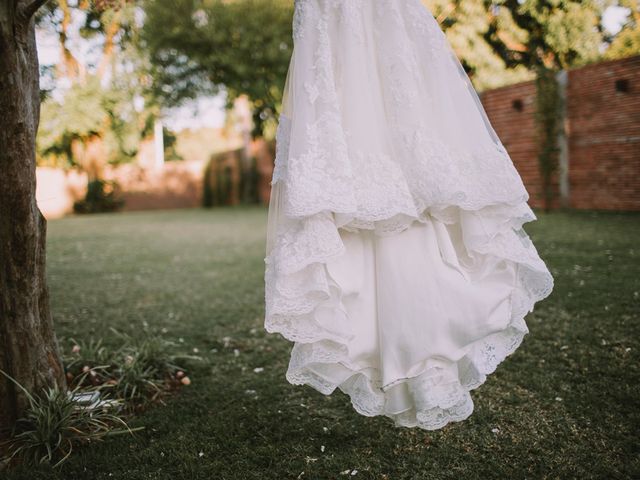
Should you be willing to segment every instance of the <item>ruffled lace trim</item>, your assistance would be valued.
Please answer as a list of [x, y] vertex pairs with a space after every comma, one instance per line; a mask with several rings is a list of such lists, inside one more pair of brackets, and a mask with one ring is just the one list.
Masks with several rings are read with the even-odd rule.
[[[284, 215], [279, 219], [277, 241], [265, 259], [265, 329], [271, 333], [279, 333], [294, 343], [286, 378], [291, 384], [306, 384], [327, 395], [338, 388], [350, 396], [354, 409], [361, 414], [368, 416], [384, 415], [393, 419], [398, 426], [417, 427], [429, 430], [443, 428], [447, 423], [466, 419], [473, 412], [473, 402], [469, 392], [481, 385], [503, 360], [517, 349], [528, 331], [524, 318], [533, 308], [536, 302], [548, 296], [553, 288], [553, 279], [522, 226], [536, 217], [527, 203], [490, 205], [475, 211], [464, 210], [456, 206], [426, 208], [418, 217], [400, 213], [385, 219], [376, 220], [324, 211], [302, 219], [293, 219]], [[458, 361], [446, 364], [427, 358], [418, 373], [389, 385], [380, 385], [378, 372], [373, 369], [360, 370], [349, 362], [347, 345], [353, 336], [344, 306], [341, 301], [342, 290], [327, 271], [326, 262], [346, 251], [338, 229], [370, 229], [381, 235], [395, 234], [409, 227], [414, 222], [425, 221], [430, 217], [460, 228], [471, 262], [476, 255], [491, 255], [517, 264], [517, 281], [511, 297], [511, 321], [507, 328], [469, 345], [467, 354]], [[413, 408], [395, 412], [392, 399], [408, 395], [412, 398]], [[331, 367], [333, 382], [317, 373], [324, 366]], [[324, 312], [322, 325], [315, 317], [320, 310]], [[335, 383], [336, 372], [341, 372], [341, 382]]]

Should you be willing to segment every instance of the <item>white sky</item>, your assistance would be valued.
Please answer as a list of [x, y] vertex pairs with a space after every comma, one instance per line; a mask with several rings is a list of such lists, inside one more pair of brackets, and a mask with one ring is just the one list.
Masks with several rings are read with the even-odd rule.
[[[223, 126], [225, 119], [224, 98], [221, 96], [201, 98], [172, 111], [165, 120], [165, 124], [173, 130], [177, 131], [187, 128], [195, 128], [208, 127], [219, 128]], [[56, 36], [38, 30], [37, 37], [39, 60], [42, 65], [55, 65], [61, 58]], [[92, 52], [96, 46], [96, 42], [89, 41], [82, 39], [77, 35], [70, 35], [69, 48], [83, 64], [91, 60]], [[614, 6], [607, 9], [604, 15], [603, 24], [608, 31], [613, 34], [618, 32], [629, 12], [626, 8]]]
[[608, 8], [605, 12], [603, 19], [603, 23], [605, 27], [610, 33], [615, 34], [619, 32], [626, 18], [630, 13], [628, 9], [621, 7], [617, 6], [613, 6]]

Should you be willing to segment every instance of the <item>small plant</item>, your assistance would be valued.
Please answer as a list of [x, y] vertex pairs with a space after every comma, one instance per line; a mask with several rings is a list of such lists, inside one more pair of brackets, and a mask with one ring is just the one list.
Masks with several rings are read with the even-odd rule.
[[122, 338], [124, 346], [121, 352], [127, 356], [135, 357], [144, 367], [154, 370], [160, 378], [165, 377], [173, 377], [179, 371], [184, 370], [184, 367], [179, 364], [185, 361], [202, 361], [201, 357], [192, 355], [178, 354], [174, 353], [179, 346], [177, 343], [166, 339], [161, 336], [152, 334], [144, 336], [142, 339], [134, 339], [130, 336], [112, 329], [112, 331]]
[[123, 400], [132, 406], [143, 404], [156, 399], [161, 390], [158, 373], [156, 369], [150, 366], [145, 365], [145, 362], [138, 356], [127, 355], [124, 360], [115, 370], [115, 378], [113, 382], [114, 395]]
[[[99, 440], [109, 436], [136, 431], [129, 428], [123, 419], [109, 410], [117, 406], [118, 402], [104, 400], [96, 405], [82, 405], [75, 399], [81, 395], [80, 385], [69, 392], [56, 387], [51, 387], [37, 394], [30, 393], [21, 384], [0, 369], [0, 372], [25, 393], [28, 403], [24, 416], [18, 420], [7, 443], [7, 458], [3, 459], [6, 464], [17, 460], [30, 464], [51, 464], [54, 468], [63, 464], [77, 446]], [[117, 425], [124, 427], [119, 429], [114, 427]]]
[[91, 213], [112, 212], [121, 209], [125, 202], [119, 197], [119, 186], [117, 182], [97, 179], [89, 182], [86, 195], [84, 199], [73, 204], [75, 213]]
[[75, 385], [78, 384], [78, 380], [82, 379], [85, 385], [98, 386], [108, 381], [109, 377], [109, 371], [115, 362], [116, 352], [103, 345], [102, 340], [94, 340], [92, 339], [88, 342], [80, 342], [73, 339], [69, 339], [73, 344], [70, 354], [63, 352], [63, 362], [65, 366], [68, 383]]
[[147, 335], [139, 340], [112, 328], [112, 332], [122, 340], [122, 346], [115, 350], [110, 349], [102, 344], [101, 340], [82, 343], [71, 339], [73, 343], [71, 354], [64, 357], [68, 381], [73, 385], [93, 386], [109, 389], [113, 397], [122, 401], [125, 409], [129, 410], [138, 409], [158, 399], [163, 392], [179, 386], [189, 384], [189, 378], [185, 377], [184, 368], [179, 363], [186, 360], [203, 360], [199, 357], [190, 355], [180, 355], [173, 353], [179, 345], [158, 335]]

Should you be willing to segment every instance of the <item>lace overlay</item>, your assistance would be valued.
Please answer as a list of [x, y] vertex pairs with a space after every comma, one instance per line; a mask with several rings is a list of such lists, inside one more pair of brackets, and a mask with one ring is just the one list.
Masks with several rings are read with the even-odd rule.
[[[361, 0], [296, 0], [293, 27], [295, 46], [286, 93], [287, 105], [278, 125], [275, 169], [273, 174], [265, 268], [265, 327], [268, 332], [278, 333], [294, 343], [286, 378], [293, 384], [306, 384], [327, 395], [338, 389], [349, 395], [355, 411], [366, 416], [387, 415], [399, 426], [438, 429], [453, 421], [462, 421], [474, 412], [470, 391], [479, 387], [504, 359], [519, 347], [528, 330], [524, 317], [553, 290], [553, 279], [522, 225], [537, 218], [527, 204], [529, 196], [505, 148], [497, 138], [435, 19], [417, 0], [398, 2], [368, 2]], [[389, 370], [382, 351], [357, 356], [358, 340], [367, 334], [353, 316], [355, 299], [372, 293], [361, 283], [357, 295], [335, 264], [357, 252], [346, 235], [370, 233], [378, 239], [400, 235], [419, 225], [428, 227], [438, 248], [434, 260], [439, 268], [452, 268], [461, 275], [456, 283], [474, 288], [496, 278], [496, 289], [508, 291], [500, 310], [506, 318], [469, 319], [469, 330], [486, 331], [446, 358], [425, 353], [409, 368], [383, 382], [383, 370]], [[423, 318], [424, 328], [432, 328], [433, 318]], [[471, 294], [459, 302], [474, 301]]]

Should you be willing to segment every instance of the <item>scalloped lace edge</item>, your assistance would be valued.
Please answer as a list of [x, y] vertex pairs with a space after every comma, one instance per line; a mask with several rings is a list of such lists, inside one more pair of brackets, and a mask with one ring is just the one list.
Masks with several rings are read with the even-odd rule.
[[[537, 302], [547, 297], [553, 289], [553, 278], [537, 255], [535, 248], [522, 228], [523, 224], [536, 218], [527, 205], [498, 205], [498, 217], [502, 217], [501, 229], [515, 231], [529, 252], [529, 264], [515, 254], [510, 257], [504, 243], [516, 241], [513, 236], [499, 242], [477, 246], [478, 253], [495, 255], [514, 262], [517, 267], [516, 283], [511, 296], [511, 322], [505, 329], [470, 344], [467, 355], [445, 367], [437, 366], [424, 369], [412, 377], [400, 379], [384, 389], [375, 379], [379, 377], [374, 369], [358, 371], [349, 365], [347, 342], [352, 334], [348, 331], [328, 331], [315, 321], [314, 314], [318, 305], [340, 298], [341, 290], [326, 268], [327, 261], [343, 252], [344, 246], [340, 240], [332, 247], [318, 255], [300, 260], [297, 265], [289, 267], [285, 276], [295, 278], [300, 288], [294, 292], [284, 290], [285, 303], [290, 300], [295, 305], [284, 314], [279, 313], [274, 300], [283, 292], [277, 292], [274, 252], [265, 258], [266, 307], [265, 328], [268, 333], [278, 333], [294, 344], [286, 377], [291, 384], [309, 386], [328, 396], [338, 388], [350, 397], [353, 408], [359, 413], [366, 416], [384, 415], [394, 420], [396, 426], [417, 427], [427, 430], [440, 429], [449, 423], [465, 420], [473, 413], [474, 406], [470, 391], [482, 385], [499, 364], [519, 347], [529, 330], [524, 319]], [[385, 220], [379, 225], [347, 217], [341, 227], [333, 220], [335, 234], [341, 228], [353, 231], [362, 228], [370, 228], [383, 235], [394, 234], [425, 218], [426, 210], [419, 218], [411, 218], [400, 214]], [[401, 412], [389, 411], [385, 405], [388, 388], [402, 388], [412, 399], [415, 407]], [[341, 382], [327, 380], [308, 367], [313, 364], [330, 365], [345, 371]], [[450, 223], [455, 221], [455, 215], [445, 215], [441, 209], [438, 219]], [[329, 222], [325, 211], [314, 216], [323, 217], [325, 228]], [[315, 280], [310, 282], [304, 274], [311, 272]], [[494, 232], [491, 239], [498, 239], [501, 232]], [[457, 206], [451, 206], [463, 213], [470, 213]]]

